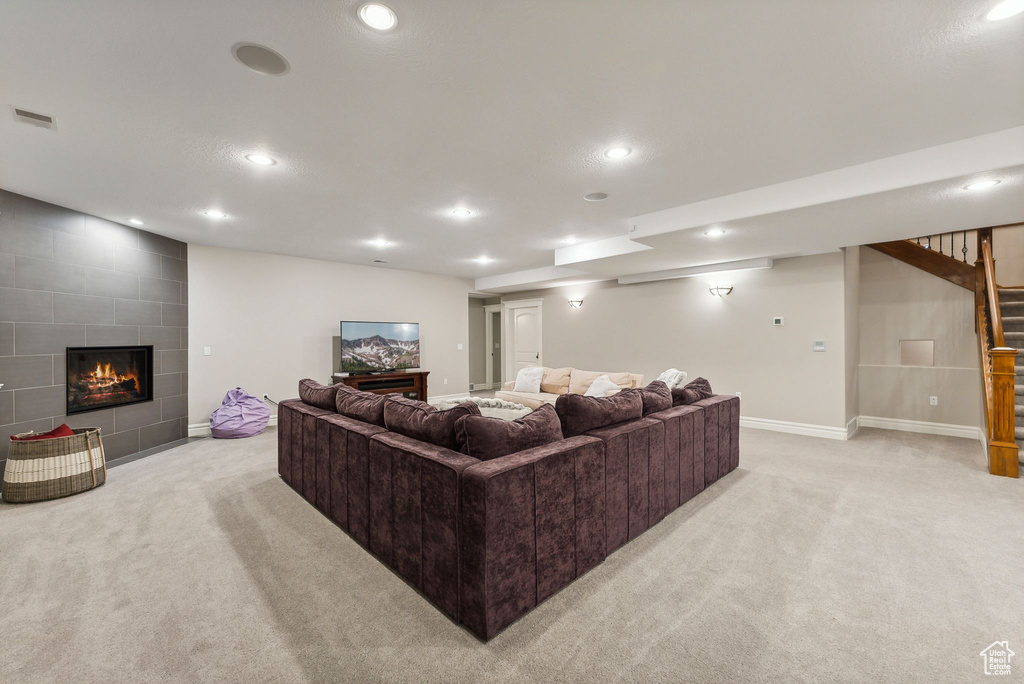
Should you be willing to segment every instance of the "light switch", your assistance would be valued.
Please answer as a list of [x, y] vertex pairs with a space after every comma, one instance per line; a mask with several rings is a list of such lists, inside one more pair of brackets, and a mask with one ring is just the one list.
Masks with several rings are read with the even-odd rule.
[[812, 350], [815, 352], [826, 352], [826, 344], [824, 340], [815, 340], [812, 344]]
[[457, 346], [457, 350], [463, 350], [463, 345], [462, 343], [458, 343]]
[[207, 346], [206, 345], [203, 349], [204, 356], [210, 356], [212, 352], [211, 351], [211, 347]]

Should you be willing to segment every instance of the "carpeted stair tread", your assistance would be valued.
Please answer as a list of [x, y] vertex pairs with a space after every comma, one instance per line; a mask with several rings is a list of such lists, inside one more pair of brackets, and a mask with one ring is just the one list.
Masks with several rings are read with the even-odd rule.
[[998, 291], [1000, 303], [1007, 302], [1024, 302], [1024, 288], [999, 288]]
[[1024, 316], [1015, 316], [1007, 317], [1003, 316], [1002, 320], [1005, 332], [1024, 332]]
[[1015, 384], [1015, 395], [1018, 396], [1024, 396], [1024, 385], [1019, 384]]

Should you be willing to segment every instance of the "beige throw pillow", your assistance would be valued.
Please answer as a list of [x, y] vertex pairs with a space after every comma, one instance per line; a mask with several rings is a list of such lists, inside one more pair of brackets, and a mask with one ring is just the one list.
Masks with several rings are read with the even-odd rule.
[[546, 368], [541, 380], [540, 391], [559, 395], [566, 394], [569, 390], [571, 368], [567, 367], [561, 368]]

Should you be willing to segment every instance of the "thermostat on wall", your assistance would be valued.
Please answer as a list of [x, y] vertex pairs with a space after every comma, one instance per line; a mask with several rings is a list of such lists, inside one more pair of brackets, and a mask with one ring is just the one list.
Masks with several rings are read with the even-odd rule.
[[780, 326], [784, 325], [784, 318], [782, 317], [774, 317], [773, 320], [773, 325], [776, 326]]

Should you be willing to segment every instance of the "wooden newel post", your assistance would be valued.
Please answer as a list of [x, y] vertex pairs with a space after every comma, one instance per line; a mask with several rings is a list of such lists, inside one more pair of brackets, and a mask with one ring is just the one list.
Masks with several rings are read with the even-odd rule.
[[1014, 360], [1018, 350], [1005, 347], [1000, 347], [989, 350], [992, 361], [992, 392], [993, 408], [991, 417], [992, 431], [989, 447], [989, 465], [991, 474], [1015, 478], [1019, 477], [1018, 449], [1015, 438], [1014, 383], [1015, 377]]

